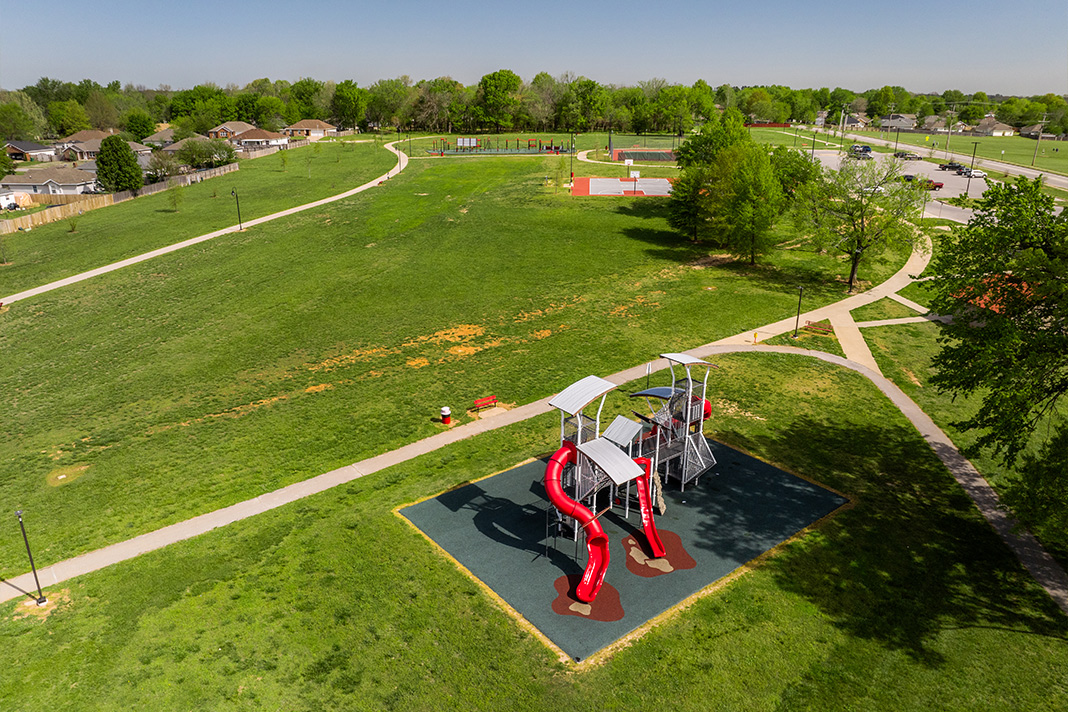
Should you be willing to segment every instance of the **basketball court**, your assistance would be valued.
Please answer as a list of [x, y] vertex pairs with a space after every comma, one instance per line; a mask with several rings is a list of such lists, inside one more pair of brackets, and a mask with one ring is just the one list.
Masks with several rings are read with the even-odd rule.
[[575, 177], [571, 195], [578, 196], [644, 196], [665, 197], [671, 195], [671, 181], [666, 178], [617, 178]]

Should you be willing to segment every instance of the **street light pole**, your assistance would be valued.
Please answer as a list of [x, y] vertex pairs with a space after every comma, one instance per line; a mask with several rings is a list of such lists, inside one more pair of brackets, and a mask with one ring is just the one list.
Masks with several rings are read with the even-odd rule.
[[235, 187], [232, 191], [232, 195], [235, 199], [237, 208], [237, 214], [239, 222], [239, 231], [243, 231], [243, 226], [241, 218], [239, 198]]
[[570, 143], [570, 170], [572, 189], [573, 191], [574, 179], [574, 166], [575, 144], [575, 135], [573, 131], [571, 132]]
[[47, 604], [47, 599], [44, 597], [36, 570], [29, 544], [22, 516], [22, 510], [17, 510], [16, 513], [21, 529], [34, 578], [38, 591], [38, 595], [36, 602], [38, 606], [43, 606]]
[[1047, 118], [1047, 114], [1044, 114], [1043, 121], [1039, 123], [1039, 127], [1038, 134], [1036, 141], [1035, 149], [1032, 160], [1031, 166], [1034, 167], [1036, 162], [1039, 145], [1041, 138], [1043, 130], [1044, 124]]
[[793, 336], [794, 340], [798, 338], [799, 322], [801, 311], [801, 302], [803, 294], [803, 286], [799, 286], [799, 300], [797, 313], [797, 317], [795, 323], [795, 330]]

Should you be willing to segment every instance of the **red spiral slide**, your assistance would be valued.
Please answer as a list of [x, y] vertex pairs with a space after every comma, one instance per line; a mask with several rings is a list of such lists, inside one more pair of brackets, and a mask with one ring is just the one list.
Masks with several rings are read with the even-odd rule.
[[649, 483], [651, 479], [652, 461], [648, 458], [640, 457], [634, 459], [635, 463], [643, 467], [645, 472], [636, 478], [642, 523], [644, 532], [652, 553], [653, 558], [659, 558], [664, 556], [666, 552], [655, 525], [653, 517], [653, 511]]
[[584, 529], [588, 554], [588, 561], [582, 578], [576, 589], [576, 598], [585, 603], [590, 603], [595, 599], [601, 587], [610, 559], [610, 554], [608, 538], [600, 524], [588, 508], [567, 496], [562, 488], [561, 479], [564, 468], [568, 463], [577, 461], [577, 450], [573, 443], [565, 441], [562, 447], [550, 458], [545, 475], [545, 485], [547, 494], [552, 504], [565, 515], [574, 518]]

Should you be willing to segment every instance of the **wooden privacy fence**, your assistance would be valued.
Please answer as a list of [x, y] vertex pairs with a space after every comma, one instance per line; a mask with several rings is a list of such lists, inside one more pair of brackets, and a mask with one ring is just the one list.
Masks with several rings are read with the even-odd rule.
[[138, 191], [136, 196], [130, 191], [99, 195], [54, 195], [30, 194], [31, 200], [38, 204], [54, 204], [54, 206], [42, 211], [28, 215], [0, 221], [0, 234], [6, 234], [69, 218], [89, 210], [93, 210], [128, 200], [138, 196], [148, 195], [166, 190], [175, 185], [185, 186], [222, 175], [239, 169], [239, 164], [232, 163], [226, 165], [182, 175], [173, 176], [169, 180], [144, 186]]

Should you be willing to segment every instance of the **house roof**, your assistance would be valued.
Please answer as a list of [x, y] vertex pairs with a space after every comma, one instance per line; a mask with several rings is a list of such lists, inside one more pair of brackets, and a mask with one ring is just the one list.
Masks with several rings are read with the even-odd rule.
[[62, 166], [42, 168], [19, 174], [9, 175], [0, 180], [0, 184], [9, 185], [42, 185], [51, 182], [61, 185], [76, 185], [95, 182], [94, 176], [88, 173], [69, 166]]
[[1014, 132], [1015, 130], [1012, 126], [999, 122], [994, 118], [990, 117], [986, 117], [977, 124], [975, 128], [976, 131], [984, 132], [988, 131], [992, 132], [997, 131], [999, 132], [1010, 131]]
[[323, 121], [316, 119], [304, 119], [293, 124], [287, 127], [289, 129], [317, 129], [336, 130], [336, 127]]
[[209, 132], [217, 132], [223, 129], [236, 133], [241, 133], [255, 128], [254, 126], [242, 121], [229, 121], [212, 128]]
[[173, 153], [178, 151], [189, 142], [200, 141], [204, 141], [204, 142], [212, 140], [202, 135], [195, 135], [180, 140], [165, 147], [162, 150], [169, 153]]
[[272, 132], [257, 128], [252, 128], [235, 136], [234, 140], [244, 141], [249, 140], [259, 140], [282, 139], [287, 138], [284, 134]]
[[[101, 147], [102, 139], [92, 139], [82, 142], [78, 142], [74, 145], [68, 148], [68, 150], [72, 149], [76, 151], [87, 152], [99, 152]], [[149, 151], [152, 149], [137, 142], [129, 141], [127, 143], [135, 153]]]
[[30, 141], [12, 140], [5, 141], [5, 146], [10, 146], [22, 152], [35, 152], [51, 150], [51, 147], [38, 144]]
[[112, 134], [117, 133], [117, 130], [111, 129], [105, 131], [93, 129], [90, 129], [77, 132], [63, 139], [61, 143], [83, 142], [94, 139], [101, 140]]
[[142, 139], [143, 143], [149, 142], [158, 143], [173, 142], [174, 129], [169, 127], [168, 127]]

